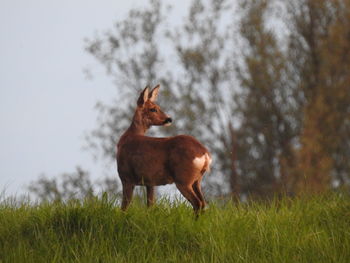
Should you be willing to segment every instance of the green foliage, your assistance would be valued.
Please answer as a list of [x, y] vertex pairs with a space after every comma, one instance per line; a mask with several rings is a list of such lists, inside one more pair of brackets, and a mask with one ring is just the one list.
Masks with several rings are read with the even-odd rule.
[[224, 204], [213, 203], [207, 211], [196, 220], [191, 209], [183, 203], [163, 199], [155, 206], [148, 210], [136, 200], [127, 212], [121, 212], [114, 199], [109, 199], [105, 196], [100, 199], [94, 198], [79, 201], [32, 204], [28, 203], [16, 204], [5, 201], [0, 202], [0, 262], [347, 262], [350, 257], [350, 200], [348, 195], [334, 194], [308, 198], [274, 200], [270, 203], [249, 202], [245, 204], [228, 202]]
[[[292, 33], [290, 40], [290, 62], [295, 68], [295, 77], [300, 79], [296, 82], [305, 99], [300, 107], [303, 111], [302, 128], [299, 139], [302, 147], [296, 154], [298, 163], [295, 173], [295, 183], [298, 191], [316, 192], [325, 191], [331, 187], [331, 182], [335, 181], [342, 185], [347, 185], [342, 182], [348, 181], [350, 168], [348, 149], [350, 137], [349, 123], [350, 95], [349, 77], [350, 69], [350, 50], [349, 27], [350, 1], [305, 0], [303, 1], [294, 1], [287, 5], [292, 15], [291, 23]], [[303, 57], [302, 64], [299, 62]]]

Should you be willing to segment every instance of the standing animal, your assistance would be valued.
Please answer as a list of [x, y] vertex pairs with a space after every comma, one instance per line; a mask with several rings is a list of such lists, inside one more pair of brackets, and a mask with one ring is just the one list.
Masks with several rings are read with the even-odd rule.
[[211, 155], [205, 147], [193, 137], [185, 135], [181, 135], [170, 137], [160, 138], [145, 136], [146, 131], [152, 126], [168, 126], [172, 123], [172, 119], [161, 110], [159, 106], [155, 104], [160, 86], [158, 85], [151, 90], [147, 87], [142, 91], [137, 101], [137, 106], [130, 126], [121, 137], [117, 145], [117, 157], [118, 171], [123, 187], [123, 191], [122, 210], [126, 210], [132, 198], [133, 190], [136, 185], [141, 185], [146, 186], [147, 192], [147, 205], [150, 206], [154, 203], [154, 186], [163, 185], [175, 183], [177, 188], [181, 193], [191, 204], [196, 214], [206, 206], [206, 203], [201, 190], [201, 181], [204, 173], [210, 169], [211, 159]]

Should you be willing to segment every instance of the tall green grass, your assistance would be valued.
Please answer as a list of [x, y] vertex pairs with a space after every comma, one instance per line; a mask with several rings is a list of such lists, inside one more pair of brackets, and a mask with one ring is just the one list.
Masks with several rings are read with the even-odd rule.
[[162, 200], [150, 209], [139, 203], [134, 203], [127, 212], [121, 212], [114, 201], [106, 198], [90, 199], [83, 202], [74, 201], [66, 203], [44, 203], [36, 205], [4, 201], [0, 202], [0, 262], [270, 262], [350, 262], [350, 198], [339, 193], [311, 198], [285, 199], [268, 203], [236, 204], [229, 202], [224, 205], [211, 204], [209, 209], [196, 220], [191, 209], [184, 203]]

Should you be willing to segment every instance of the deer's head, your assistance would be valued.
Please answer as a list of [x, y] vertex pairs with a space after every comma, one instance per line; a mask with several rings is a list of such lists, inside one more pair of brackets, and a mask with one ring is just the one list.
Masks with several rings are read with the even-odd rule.
[[137, 112], [139, 113], [143, 123], [147, 128], [153, 125], [158, 126], [167, 126], [171, 125], [172, 119], [168, 115], [163, 112], [159, 106], [155, 102], [157, 98], [160, 85], [158, 85], [150, 91], [148, 86], [142, 91], [138, 99], [137, 104]]

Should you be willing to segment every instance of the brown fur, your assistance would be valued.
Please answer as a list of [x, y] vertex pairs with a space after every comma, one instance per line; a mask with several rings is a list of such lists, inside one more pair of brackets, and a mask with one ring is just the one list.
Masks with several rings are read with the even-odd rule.
[[[175, 183], [178, 189], [191, 204], [196, 213], [205, 207], [206, 203], [201, 190], [201, 182], [203, 174], [209, 169], [211, 160], [210, 155], [207, 149], [193, 137], [185, 135], [180, 135], [172, 137], [162, 138], [149, 137], [144, 135], [147, 130], [153, 125], [167, 125], [171, 120], [168, 115], [161, 111], [160, 107], [154, 103], [158, 94], [159, 84], [150, 93], [147, 86], [139, 97], [136, 110], [131, 125], [121, 137], [118, 143], [117, 161], [118, 165], [118, 173], [123, 185], [123, 194], [122, 209], [125, 210], [130, 203], [135, 185], [144, 185], [147, 189], [147, 202], [148, 206], [152, 205], [154, 201], [154, 186]], [[196, 163], [195, 158], [199, 158]]]

